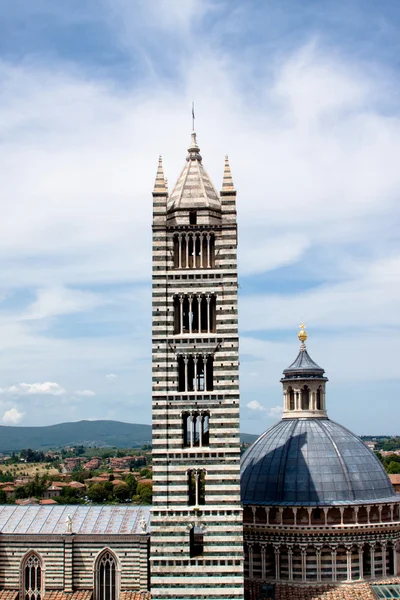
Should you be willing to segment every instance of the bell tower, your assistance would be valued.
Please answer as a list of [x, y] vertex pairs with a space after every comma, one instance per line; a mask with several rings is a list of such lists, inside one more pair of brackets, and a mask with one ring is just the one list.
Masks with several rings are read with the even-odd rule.
[[227, 156], [225, 160], [222, 191], [217, 193], [203, 165], [195, 133], [193, 131], [184, 167], [171, 194], [169, 196], [160, 157], [153, 194], [152, 332], [153, 498], [151, 526], [151, 590], [153, 599], [188, 600], [243, 600], [243, 528], [240, 498], [240, 455], [238, 350], [236, 194]]

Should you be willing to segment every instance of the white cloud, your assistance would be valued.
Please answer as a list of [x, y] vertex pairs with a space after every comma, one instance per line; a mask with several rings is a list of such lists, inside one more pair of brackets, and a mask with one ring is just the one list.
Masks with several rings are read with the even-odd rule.
[[272, 407], [267, 409], [267, 412], [268, 416], [273, 417], [280, 417], [282, 414], [283, 410], [282, 406], [276, 405], [278, 406]]
[[105, 376], [105, 377], [107, 381], [112, 382], [116, 380], [117, 379], [117, 375], [113, 373], [110, 373]]
[[253, 411], [264, 411], [265, 409], [258, 401], [252, 400], [254, 401], [250, 401], [246, 406], [248, 406], [246, 407]]
[[42, 383], [34, 383], [30, 384], [26, 383], [20, 383], [0, 390], [0, 393], [14, 395], [18, 396], [41, 395], [47, 395], [58, 396], [63, 395], [67, 392], [64, 388], [57, 383], [53, 382], [44, 382]]
[[75, 392], [75, 395], [82, 397], [93, 397], [96, 395], [94, 391], [86, 389], [87, 390], [79, 390]]
[[5, 411], [2, 417], [2, 422], [6, 425], [16, 425], [21, 421], [24, 416], [24, 413], [15, 408], [12, 408], [6, 411]]

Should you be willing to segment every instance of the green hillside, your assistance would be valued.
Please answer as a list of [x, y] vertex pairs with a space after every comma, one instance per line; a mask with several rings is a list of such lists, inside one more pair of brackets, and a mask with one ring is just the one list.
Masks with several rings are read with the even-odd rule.
[[[97, 447], [110, 447], [125, 448], [138, 447], [151, 443], [151, 425], [133, 424], [116, 421], [97, 420], [99, 421], [83, 421], [68, 423], [63, 423], [49, 426], [37, 427], [0, 426], [0, 452], [7, 453], [13, 451], [30, 448], [34, 450], [55, 448], [78, 445]], [[257, 439], [257, 435], [247, 434], [241, 434], [241, 440], [250, 443]]]

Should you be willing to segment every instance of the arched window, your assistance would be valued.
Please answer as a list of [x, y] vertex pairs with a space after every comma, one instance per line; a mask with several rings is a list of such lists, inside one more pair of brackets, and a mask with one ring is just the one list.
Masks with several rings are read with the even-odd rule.
[[40, 558], [36, 553], [32, 552], [24, 559], [23, 568], [23, 596], [24, 600], [41, 600], [43, 596], [44, 581], [42, 565], [42, 562]]
[[302, 409], [305, 410], [309, 410], [310, 398], [310, 391], [307, 385], [306, 385], [302, 388], [301, 393], [301, 401]]
[[96, 577], [95, 588], [95, 596], [96, 600], [118, 600], [119, 593], [118, 584], [118, 570], [116, 557], [110, 550], [106, 550], [97, 558], [95, 573]]

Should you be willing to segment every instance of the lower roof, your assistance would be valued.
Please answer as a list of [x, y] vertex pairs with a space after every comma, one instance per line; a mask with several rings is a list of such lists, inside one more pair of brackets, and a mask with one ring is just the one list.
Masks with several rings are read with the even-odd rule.
[[[95, 535], [141, 534], [149, 531], [150, 519], [150, 506], [72, 505], [30, 505], [26, 506], [10, 505], [0, 505], [0, 533], [5, 534], [62, 534], [67, 533], [67, 519], [71, 516], [72, 533], [84, 535], [97, 534]], [[145, 520], [146, 524], [145, 532], [143, 526]]]

